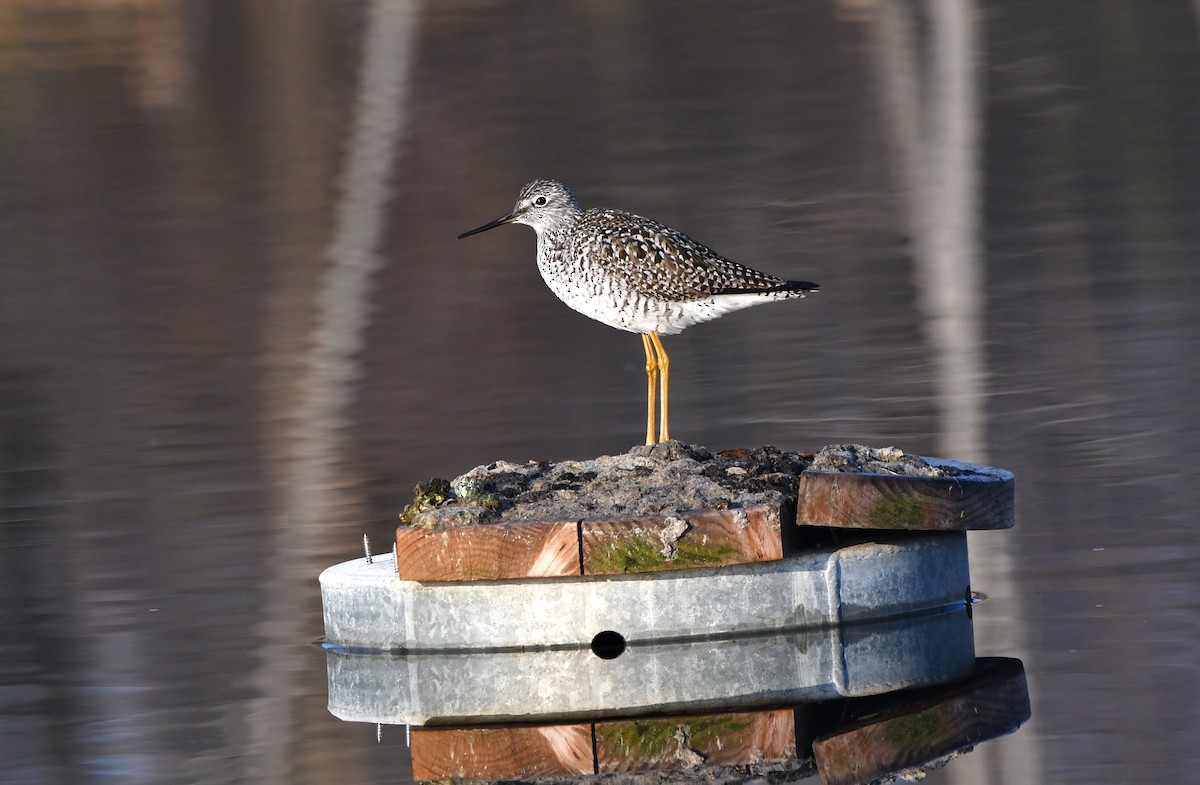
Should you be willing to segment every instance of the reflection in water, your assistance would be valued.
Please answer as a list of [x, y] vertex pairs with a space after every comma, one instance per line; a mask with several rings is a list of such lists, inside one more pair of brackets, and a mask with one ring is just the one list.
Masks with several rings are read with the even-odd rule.
[[[871, 19], [881, 102], [901, 190], [906, 221], [913, 241], [913, 258], [924, 332], [931, 346], [939, 407], [937, 453], [980, 462], [986, 461], [984, 379], [987, 366], [984, 347], [985, 294], [980, 213], [982, 204], [981, 119], [985, 26], [978, 3], [961, 0], [891, 0], [877, 4]], [[995, 781], [1021, 783], [1034, 781], [1037, 769], [1036, 735], [1026, 732], [1007, 742], [1005, 765], [985, 767], [976, 757], [949, 773], [955, 782], [981, 782], [987, 779], [984, 768], [1003, 773]], [[1013, 584], [1013, 538], [990, 538], [987, 548], [973, 548], [972, 570], [976, 580], [996, 594], [1020, 603]], [[984, 623], [980, 636], [986, 647], [1013, 639], [1017, 633]]]
[[[878, 88], [898, 173], [907, 227], [912, 240], [918, 296], [917, 303], [924, 315], [923, 329], [934, 351], [939, 407], [937, 454], [984, 464], [986, 457], [983, 440], [983, 299], [979, 228], [980, 195], [978, 70], [979, 13], [973, 1], [948, 0], [914, 3], [904, 0], [878, 3], [872, 23], [880, 84]], [[924, 41], [918, 32], [922, 24], [929, 25]]]
[[827, 700], [955, 681], [969, 675], [975, 658], [971, 626], [964, 606], [917, 617], [845, 628], [809, 629], [786, 634], [742, 634], [719, 639], [672, 643], [650, 642], [630, 644], [621, 656], [605, 659], [582, 647], [520, 651], [428, 651], [407, 654], [367, 653], [330, 646], [328, 653], [330, 712], [346, 721], [408, 725], [549, 721], [658, 713], [686, 713]]
[[[385, 210], [392, 193], [390, 182], [405, 124], [412, 41], [416, 24], [415, 1], [376, 0], [368, 6], [358, 98], [342, 176], [333, 239], [327, 253], [330, 266], [321, 279], [316, 296], [313, 334], [305, 350], [295, 393], [299, 399], [292, 412], [279, 421], [279, 511], [272, 517], [270, 553], [278, 560], [267, 572], [268, 600], [262, 638], [270, 643], [260, 648], [260, 665], [253, 684], [261, 696], [254, 702], [253, 743], [263, 754], [249, 759], [248, 779], [285, 782], [291, 766], [287, 756], [295, 741], [289, 733], [294, 707], [295, 674], [304, 670], [305, 653], [289, 643], [305, 636], [301, 606], [303, 584], [297, 584], [295, 552], [310, 554], [308, 562], [329, 544], [322, 535], [353, 503], [343, 489], [347, 479], [341, 476], [348, 421], [346, 410], [354, 399], [371, 302], [372, 281], [384, 258], [377, 252], [385, 227]], [[285, 347], [267, 346], [268, 358], [277, 362]]]
[[486, 780], [660, 770], [740, 766], [736, 777], [812, 773], [814, 756], [826, 782], [857, 781], [912, 767], [1016, 729], [1030, 715], [1023, 670], [1018, 660], [975, 660], [968, 607], [958, 606], [882, 622], [769, 634], [633, 645], [618, 656], [603, 659], [587, 648], [393, 653], [327, 647], [330, 712], [354, 723], [418, 724], [411, 737], [414, 777], [433, 780], [457, 777]]

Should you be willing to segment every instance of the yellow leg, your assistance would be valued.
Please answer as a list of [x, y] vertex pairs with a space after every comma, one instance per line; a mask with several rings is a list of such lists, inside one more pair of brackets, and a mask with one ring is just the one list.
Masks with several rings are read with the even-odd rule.
[[659, 421], [659, 441], [664, 442], [670, 440], [668, 422], [669, 378], [669, 358], [659, 336], [655, 333], [650, 333], [650, 339], [656, 354], [656, 361], [661, 382], [661, 409]]
[[656, 375], [658, 368], [650, 336], [646, 334], [642, 334], [643, 343], [646, 356], [646, 371], [648, 382], [647, 405], [647, 422], [646, 445], [654, 445], [655, 408], [656, 390]]

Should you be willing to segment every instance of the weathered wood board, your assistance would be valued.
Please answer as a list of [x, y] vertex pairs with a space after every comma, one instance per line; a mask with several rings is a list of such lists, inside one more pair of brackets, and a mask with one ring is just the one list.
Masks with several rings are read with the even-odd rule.
[[407, 526], [399, 526], [396, 533], [398, 573], [402, 579], [417, 581], [454, 581], [575, 576], [580, 575], [578, 522], [574, 521], [519, 521], [436, 529]]
[[869, 782], [885, 775], [922, 766], [949, 754], [969, 748], [980, 742], [1011, 732], [1030, 717], [1029, 698], [1023, 666], [1019, 660], [1004, 658], [981, 658], [973, 675], [962, 683], [920, 691], [918, 698], [906, 691], [891, 694], [884, 698], [858, 702], [872, 707], [870, 716], [818, 738], [812, 746], [823, 785], [852, 785]]
[[744, 509], [714, 510], [623, 519], [585, 519], [581, 523], [583, 575], [625, 574], [778, 560], [783, 556], [780, 509], [765, 506]]
[[687, 769], [697, 766], [726, 766], [794, 760], [797, 752], [795, 711], [790, 708], [662, 718], [626, 719], [595, 723], [448, 729], [412, 729], [411, 746], [414, 779], [421, 781], [460, 780], [471, 781], [597, 774], [616, 772]]
[[552, 775], [594, 774], [592, 725], [581, 724], [461, 729], [412, 729], [410, 742], [414, 779], [421, 781], [453, 779], [480, 780], [521, 779]]
[[427, 582], [487, 580], [637, 573], [779, 560], [783, 555], [783, 513], [780, 507], [763, 505], [725, 510], [706, 510], [623, 518], [584, 519], [580, 521], [514, 521], [439, 528], [401, 525], [396, 532], [398, 573], [402, 579]]
[[[1012, 473], [989, 467], [953, 464], [968, 470], [954, 476], [934, 477], [868, 473], [804, 471], [799, 476], [796, 523], [803, 526], [874, 529], [959, 531], [1011, 528], [1014, 522], [1014, 481]], [[952, 464], [928, 459], [931, 464]]]
[[794, 759], [797, 752], [795, 712], [789, 709], [735, 712], [686, 717], [633, 719], [604, 722], [595, 724], [597, 773], [674, 769], [685, 769], [700, 765], [721, 766]]
[[[417, 728], [412, 731], [411, 746], [414, 778], [420, 781], [456, 780], [470, 782], [547, 777], [578, 777], [582, 783], [590, 776], [626, 772], [712, 770], [722, 767], [774, 763], [799, 768], [814, 760], [824, 785], [854, 785], [921, 768], [1014, 730], [1030, 717], [1029, 699], [1022, 662], [1007, 658], [980, 658], [973, 676], [952, 684], [861, 698], [781, 708], [660, 717], [627, 718], [589, 723], [481, 727], [460, 729]], [[821, 715], [834, 726], [812, 741], [812, 728], [821, 726]]]

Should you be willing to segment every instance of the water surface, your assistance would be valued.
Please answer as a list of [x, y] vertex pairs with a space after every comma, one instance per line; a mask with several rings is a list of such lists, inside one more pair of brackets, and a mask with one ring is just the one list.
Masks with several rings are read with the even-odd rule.
[[4, 782], [404, 782], [407, 764], [402, 732], [337, 722], [325, 710], [324, 658], [306, 645], [321, 632], [317, 572], [358, 554], [363, 533], [385, 544], [415, 482], [495, 460], [582, 458], [625, 450], [642, 438], [644, 377], [639, 339], [590, 322], [560, 305], [537, 278], [530, 230], [511, 227], [458, 243], [455, 235], [507, 211], [527, 179], [561, 177], [587, 206], [618, 206], [670, 223], [740, 262], [823, 285], [819, 297], [739, 312], [671, 339], [674, 435], [717, 449], [771, 443], [789, 450], [853, 441], [1003, 466], [1018, 476], [1018, 527], [973, 537], [973, 586], [991, 597], [975, 613], [978, 652], [1022, 658], [1030, 679], [1032, 723], [933, 774], [933, 782], [1199, 783], [1200, 651], [1196, 460], [1200, 455], [1200, 291], [1196, 262], [1200, 244], [1200, 12], [1193, 2], [918, 2], [559, 4], [117, 0], [100, 4], [23, 0], [0, 9], [0, 612], [3, 616], [0, 746]]

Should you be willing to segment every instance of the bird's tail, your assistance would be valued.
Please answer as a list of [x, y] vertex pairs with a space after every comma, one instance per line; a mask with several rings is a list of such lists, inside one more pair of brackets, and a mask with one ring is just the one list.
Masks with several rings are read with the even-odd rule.
[[759, 287], [744, 287], [732, 288], [714, 293], [720, 295], [779, 295], [787, 297], [802, 297], [807, 293], [819, 291], [819, 285], [815, 283], [802, 281], [781, 281], [776, 284]]
[[757, 290], [757, 293], [768, 294], [772, 293], [792, 296], [797, 297], [803, 297], [805, 294], [815, 292], [819, 290], [819, 285], [815, 283], [803, 281], [783, 281], [777, 285]]

